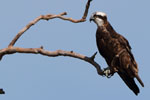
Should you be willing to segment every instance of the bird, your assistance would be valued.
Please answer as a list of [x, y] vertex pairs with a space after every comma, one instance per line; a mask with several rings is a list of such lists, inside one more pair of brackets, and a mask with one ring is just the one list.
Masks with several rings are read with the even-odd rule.
[[93, 21], [97, 26], [96, 37], [96, 41], [98, 50], [101, 55], [105, 60], [108, 65], [108, 67], [103, 70], [105, 76], [110, 77], [114, 75], [114, 73], [118, 73], [118, 74], [124, 82], [135, 94], [136, 95], [138, 95], [140, 92], [139, 88], [135, 82], [135, 77], [141, 85], [143, 88], [144, 86], [144, 84], [138, 74], [139, 71], [138, 66], [133, 55], [132, 50], [131, 52], [131, 47], [128, 41], [125, 37], [120, 34], [116, 32], [109, 22], [107, 18], [107, 17], [106, 13], [97, 11], [97, 12], [92, 13], [91, 17], [90, 18], [90, 22]]

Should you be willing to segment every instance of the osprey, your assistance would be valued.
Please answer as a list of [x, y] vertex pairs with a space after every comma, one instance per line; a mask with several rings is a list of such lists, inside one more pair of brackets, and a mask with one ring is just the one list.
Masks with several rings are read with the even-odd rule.
[[134, 78], [136, 78], [138, 80], [142, 87], [144, 87], [144, 85], [138, 74], [138, 66], [131, 51], [131, 47], [130, 47], [129, 43], [126, 38], [125, 38], [121, 35], [116, 32], [110, 24], [107, 19], [107, 15], [105, 13], [101, 12], [94, 12], [90, 18], [90, 21], [94, 21], [97, 25], [96, 40], [98, 49], [100, 53], [105, 59], [109, 67], [105, 69], [104, 70], [105, 75], [108, 77], [112, 76], [114, 73], [118, 73], [119, 75], [125, 83], [137, 96], [139, 92], [140, 92], [138, 87], [135, 82]]

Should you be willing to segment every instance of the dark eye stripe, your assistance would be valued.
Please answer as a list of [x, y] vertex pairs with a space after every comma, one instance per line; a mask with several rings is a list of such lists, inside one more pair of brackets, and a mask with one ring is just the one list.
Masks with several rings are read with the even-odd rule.
[[103, 16], [99, 15], [97, 15], [98, 17], [103, 19]]
[[105, 20], [106, 18], [106, 16], [97, 15], [97, 17]]

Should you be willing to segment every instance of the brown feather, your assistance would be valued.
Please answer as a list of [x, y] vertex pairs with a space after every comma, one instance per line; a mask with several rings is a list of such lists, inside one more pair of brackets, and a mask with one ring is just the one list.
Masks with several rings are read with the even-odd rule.
[[[104, 26], [99, 26], [96, 33], [96, 40], [98, 49], [100, 53], [105, 59], [110, 68], [113, 69], [114, 67], [119, 71], [117, 72], [122, 79], [131, 90], [137, 95], [140, 91], [134, 80], [135, 77], [143, 87], [144, 85], [142, 81], [138, 75], [138, 67], [133, 55], [131, 51], [131, 46], [130, 46], [128, 41], [121, 35], [116, 32], [115, 31], [112, 27], [108, 22], [105, 22]], [[115, 65], [112, 66], [111, 63], [113, 59], [120, 51], [124, 50], [124, 52], [120, 54], [118, 60], [116, 60]]]
[[140, 91], [133, 78], [130, 77], [126, 72], [118, 71], [119, 76], [120, 76], [127, 86], [128, 86], [137, 96]]

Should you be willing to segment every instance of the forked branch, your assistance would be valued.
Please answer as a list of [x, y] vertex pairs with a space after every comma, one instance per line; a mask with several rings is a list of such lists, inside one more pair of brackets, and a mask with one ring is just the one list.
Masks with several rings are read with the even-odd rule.
[[[87, 17], [90, 4], [90, 2], [93, 0], [88, 0], [87, 4], [86, 5], [85, 11], [81, 19], [77, 20], [70, 18], [65, 17], [63, 16], [68, 14], [65, 12], [61, 13], [57, 15], [53, 14], [41, 15], [40, 16], [36, 18], [28, 24], [21, 30], [18, 33], [14, 38], [9, 44], [7, 48], [1, 49], [0, 50], [0, 59], [1, 61], [4, 55], [8, 55], [16, 53], [26, 53], [39, 54], [50, 57], [65, 56], [67, 56], [80, 59], [85, 61], [93, 65], [96, 69], [98, 74], [102, 76], [104, 75], [104, 73], [99, 64], [94, 61], [94, 59], [97, 53], [95, 53], [90, 57], [85, 56], [74, 52], [72, 51], [66, 51], [60, 50], [52, 51], [44, 50], [43, 46], [42, 46], [39, 48], [28, 48], [14, 47], [14, 46], [17, 41], [27, 30], [31, 28], [31, 26], [35, 25], [38, 21], [43, 20], [47, 20], [47, 21], [51, 19], [58, 18], [75, 23], [85, 22], [86, 21], [86, 17]], [[2, 92], [2, 94], [6, 93], [2, 90], [4, 89], [0, 89], [0, 95]]]
[[87, 4], [86, 5], [85, 11], [82, 18], [78, 20], [73, 19], [71, 18], [67, 18], [63, 16], [68, 14], [66, 13], [68, 12], [64, 12], [58, 15], [52, 14], [42, 15], [38, 17], [25, 26], [23, 29], [18, 32], [18, 33], [10, 43], [8, 46], [9, 47], [14, 46], [14, 45], [18, 39], [19, 39], [22, 34], [23, 36], [23, 33], [27, 31], [30, 27], [34, 25], [39, 21], [42, 19], [43, 20], [47, 20], [47, 21], [51, 19], [58, 18], [63, 19], [61, 20], [66, 20], [74, 23], [85, 22], [86, 20], [86, 19], [88, 12], [90, 4], [90, 2], [93, 0], [88, 0]]

